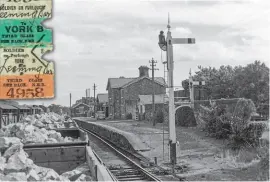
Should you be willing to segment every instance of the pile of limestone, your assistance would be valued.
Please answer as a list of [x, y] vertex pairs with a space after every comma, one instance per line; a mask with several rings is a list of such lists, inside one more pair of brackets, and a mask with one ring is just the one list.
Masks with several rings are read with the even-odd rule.
[[35, 165], [32, 160], [28, 158], [28, 154], [23, 150], [23, 143], [13, 143], [10, 147], [6, 149], [4, 153], [0, 155], [0, 181], [57, 181], [93, 181], [89, 173], [88, 166], [84, 164], [71, 171], [66, 172], [60, 175], [52, 169]]
[[[22, 120], [18, 123], [16, 123], [10, 124], [2, 128], [2, 135], [5, 137], [17, 137], [13, 140], [19, 139], [23, 144], [27, 144], [48, 143], [69, 142], [75, 141], [78, 139], [74, 139], [70, 137], [62, 137], [60, 133], [55, 131], [55, 127], [50, 128], [46, 127], [46, 123], [54, 121], [49, 119], [48, 115], [45, 114], [44, 115], [40, 115], [28, 116]], [[54, 115], [49, 115], [53, 118]]]
[[36, 123], [39, 126], [44, 127], [48, 129], [63, 128], [72, 128], [76, 127], [75, 123], [70, 119], [66, 120], [64, 115], [60, 115], [50, 112], [52, 113], [47, 113], [40, 115], [38, 114], [34, 115], [30, 115], [24, 118], [25, 121]]
[[66, 172], [60, 175], [52, 169], [39, 166], [35, 165], [32, 160], [28, 158], [28, 154], [23, 150], [23, 145], [30, 144], [50, 143], [67, 142], [71, 142], [79, 140], [69, 137], [62, 137], [60, 133], [54, 130], [44, 129], [44, 121], [49, 122], [53, 122], [49, 119], [56, 120], [60, 120], [53, 114], [45, 114], [43, 115], [28, 116], [21, 121], [21, 122], [8, 125], [0, 129], [0, 181], [51, 181], [49, 180], [58, 181], [92, 181], [92, 178], [87, 173], [88, 169], [87, 165], [81, 166], [71, 171]]

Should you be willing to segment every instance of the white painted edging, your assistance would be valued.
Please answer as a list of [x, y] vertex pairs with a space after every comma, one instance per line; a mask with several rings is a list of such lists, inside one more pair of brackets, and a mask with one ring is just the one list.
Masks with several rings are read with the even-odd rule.
[[101, 160], [96, 157], [92, 150], [89, 146], [86, 146], [86, 157], [88, 165], [90, 169], [91, 175], [96, 179], [94, 180], [101, 181], [117, 181], [112, 175], [107, 168], [102, 162]]

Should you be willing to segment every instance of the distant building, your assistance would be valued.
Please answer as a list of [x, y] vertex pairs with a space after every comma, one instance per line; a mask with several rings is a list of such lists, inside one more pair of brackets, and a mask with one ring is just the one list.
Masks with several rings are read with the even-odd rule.
[[[208, 98], [208, 96], [206, 90], [204, 88], [200, 88], [196, 86], [194, 86], [194, 99], [197, 100], [207, 100]], [[174, 94], [175, 100], [176, 102], [188, 99], [190, 99], [190, 95], [189, 90], [176, 90], [175, 92], [174, 90]]]
[[[121, 78], [109, 78], [107, 84], [108, 96], [109, 114], [112, 118], [117, 119], [126, 119], [127, 114], [131, 114], [134, 120], [139, 111], [138, 105], [139, 95], [152, 95], [152, 80], [149, 76], [149, 68], [146, 66], [140, 66], [139, 69], [139, 77], [131, 78], [119, 77]], [[155, 94], [159, 95], [161, 94], [165, 94], [165, 82], [164, 78], [160, 77], [155, 77], [154, 88]]]
[[[139, 95], [138, 103], [139, 113], [139, 120], [143, 120], [148, 119], [151, 117], [152, 109], [152, 95]], [[163, 110], [165, 104], [166, 105], [167, 105], [169, 100], [168, 97], [163, 94], [159, 94], [161, 95], [155, 95], [155, 110]]]
[[77, 100], [76, 99], [76, 104], [81, 103], [87, 104], [88, 105], [93, 102], [94, 102], [94, 98], [92, 97], [82, 97], [81, 99]]
[[209, 98], [207, 94], [206, 89], [202, 88], [195, 87], [194, 90], [194, 99], [197, 100], [208, 100]]
[[179, 102], [189, 100], [190, 98], [189, 91], [187, 90], [176, 90], [175, 92], [174, 90], [174, 94], [175, 102]]
[[74, 105], [73, 105], [71, 109], [72, 111], [72, 117], [89, 117], [94, 110], [94, 103], [92, 103], [89, 105], [88, 105], [84, 103], [78, 103]]
[[97, 94], [97, 100], [96, 98], [97, 106], [97, 111], [104, 111], [105, 113], [105, 117], [108, 117], [109, 115], [108, 99], [108, 94], [106, 93], [99, 93], [101, 94]]

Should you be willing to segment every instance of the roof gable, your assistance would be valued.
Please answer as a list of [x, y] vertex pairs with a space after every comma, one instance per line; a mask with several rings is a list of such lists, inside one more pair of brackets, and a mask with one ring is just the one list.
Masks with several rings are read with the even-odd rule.
[[109, 86], [112, 88], [119, 88], [135, 79], [136, 78], [109, 78], [108, 81], [106, 90], [110, 89], [109, 88]]
[[[152, 79], [151, 78], [147, 76], [142, 76], [144, 77], [139, 77], [135, 79], [130, 82], [129, 82], [122, 86], [122, 87], [126, 87], [139, 81], [144, 79], [148, 79], [152, 81]], [[160, 77], [155, 77], [154, 79], [155, 83], [159, 84], [163, 86], [165, 86], [165, 82], [164, 78]]]
[[72, 107], [73, 109], [81, 105], [85, 106], [90, 108], [90, 106], [84, 103], [79, 103], [77, 104]]
[[0, 108], [3, 109], [12, 109], [13, 111], [13, 109], [17, 110], [17, 108], [11, 105], [6, 104], [4, 103], [0, 103]]

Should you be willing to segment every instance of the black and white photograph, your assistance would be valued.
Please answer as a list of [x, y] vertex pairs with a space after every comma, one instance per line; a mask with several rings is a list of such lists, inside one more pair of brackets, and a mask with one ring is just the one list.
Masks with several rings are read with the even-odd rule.
[[[0, 181], [269, 181], [269, 70], [270, 48], [270, 0], [187, 0], [163, 1], [110, 0], [104, 1], [88, 0], [22, 0], [1, 0], [0, 7], [0, 100]], [[29, 42], [5, 40], [29, 37]], [[19, 7], [16, 15], [5, 13], [15, 9]], [[32, 86], [22, 83], [26, 77]], [[27, 70], [16, 75], [19, 69]], [[44, 71], [38, 67], [42, 63]], [[26, 96], [33, 94], [31, 100]], [[20, 58], [19, 54], [24, 54], [24, 58]], [[14, 67], [7, 67], [10, 62]], [[18, 10], [26, 12], [20, 14]], [[14, 52], [18, 52], [17, 58]]]

